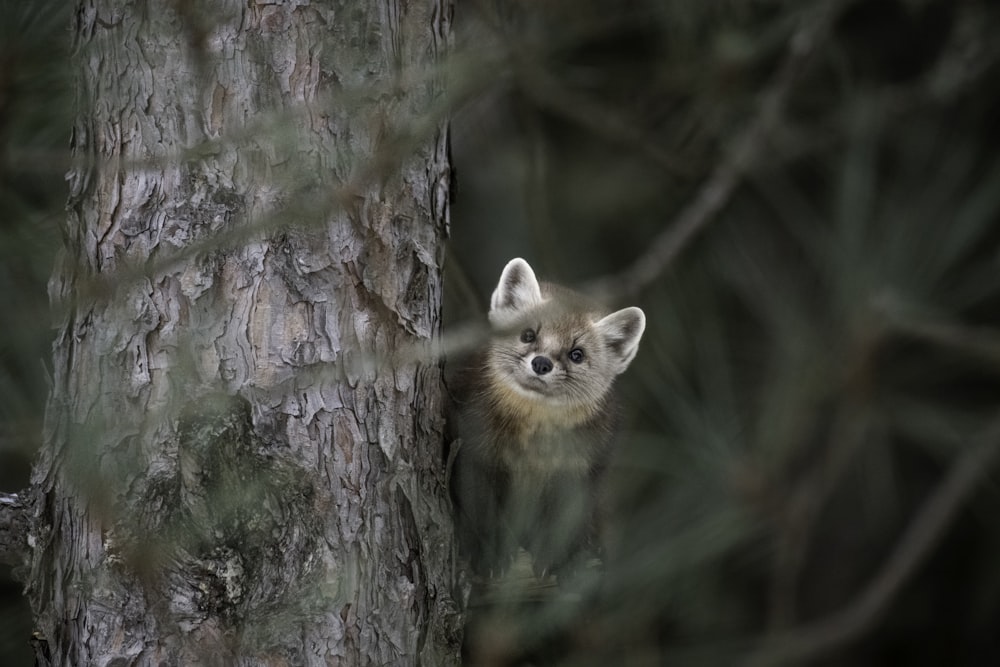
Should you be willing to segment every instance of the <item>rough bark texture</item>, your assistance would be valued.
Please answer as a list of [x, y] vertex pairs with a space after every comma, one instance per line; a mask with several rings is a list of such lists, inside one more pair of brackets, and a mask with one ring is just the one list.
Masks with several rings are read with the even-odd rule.
[[438, 332], [441, 250], [448, 223], [449, 166], [445, 125], [426, 116], [439, 91], [437, 78], [426, 73], [449, 39], [450, 0], [268, 3], [260, 0], [202, 3], [81, 0], [75, 22], [78, 101], [64, 256], [50, 282], [58, 326], [45, 446], [34, 471], [33, 557], [27, 586], [40, 634], [38, 659], [58, 665], [452, 664], [458, 660], [460, 618], [453, 603], [452, 537], [441, 468], [442, 402], [440, 368], [428, 352]]
[[17, 494], [0, 493], [0, 563], [21, 566], [25, 560], [25, 555], [28, 551], [27, 544], [27, 539], [29, 528], [29, 508], [24, 498]]

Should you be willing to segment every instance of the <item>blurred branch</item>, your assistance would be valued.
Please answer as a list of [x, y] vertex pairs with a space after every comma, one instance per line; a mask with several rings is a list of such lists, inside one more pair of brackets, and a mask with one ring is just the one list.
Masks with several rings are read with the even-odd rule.
[[[289, 174], [289, 182], [300, 180], [311, 187], [294, 193], [287, 203], [249, 222], [234, 225], [192, 242], [174, 252], [159, 253], [156, 258], [142, 262], [120, 262], [114, 271], [77, 277], [74, 298], [54, 302], [52, 306], [57, 317], [81, 302], [112, 298], [116, 289], [143, 279], [158, 276], [201, 254], [251, 241], [288, 226], [287, 220], [294, 220], [299, 228], [318, 227], [327, 224], [330, 214], [352, 210], [361, 194], [374, 183], [387, 176], [401, 162], [440, 132], [452, 107], [472, 96], [486, 84], [474, 78], [474, 63], [453, 76], [451, 92], [432, 101], [418, 117], [388, 127], [370, 156], [357, 164], [347, 181], [338, 181], [328, 176], [319, 178], [305, 171]], [[73, 170], [83, 173], [90, 169], [146, 169], [197, 161], [216, 154], [226, 145], [240, 146], [259, 135], [281, 136], [282, 128], [300, 124], [313, 106], [335, 109], [381, 97], [383, 88], [371, 85], [325, 97], [310, 106], [306, 104], [268, 114], [260, 114], [245, 126], [226, 133], [223, 137], [207, 139], [190, 148], [150, 159], [118, 160], [95, 155], [92, 151], [74, 157], [70, 165]], [[418, 89], [443, 76], [441, 67], [414, 68], [405, 74], [407, 88]]]
[[907, 314], [903, 312], [904, 306], [892, 296], [885, 296], [874, 306], [882, 312], [893, 329], [901, 334], [941, 346], [981, 360], [995, 369], [1000, 370], [1000, 333], [994, 329], [983, 327], [969, 327]]
[[680, 213], [671, 225], [653, 241], [648, 251], [622, 272], [595, 281], [588, 286], [588, 291], [607, 299], [633, 296], [658, 277], [680, 253], [728, 202], [747, 171], [762, 160], [768, 146], [769, 136], [781, 120], [784, 108], [793, 87], [805, 68], [807, 62], [824, 40], [831, 26], [845, 4], [844, 0], [833, 0], [823, 3], [814, 13], [809, 13], [791, 37], [785, 61], [762, 95], [757, 115], [745, 130], [732, 143], [731, 149], [714, 170], [693, 199]]
[[29, 513], [30, 509], [29, 505], [20, 494], [0, 493], [0, 563], [17, 566], [21, 566], [26, 562], [29, 549], [28, 539]]
[[654, 144], [649, 142], [642, 131], [613, 107], [595, 100], [593, 96], [577, 93], [555, 76], [531, 62], [517, 63], [517, 80], [534, 101], [543, 107], [562, 115], [589, 130], [614, 141], [631, 147], [672, 176], [690, 176], [690, 167], [681, 163]]
[[1000, 420], [995, 420], [964, 454], [958, 458], [907, 528], [883, 566], [868, 586], [849, 607], [829, 618], [765, 640], [748, 662], [751, 666], [808, 660], [859, 638], [878, 621], [901, 588], [911, 578], [941, 540], [959, 510], [986, 476], [1000, 454]]
[[828, 440], [813, 469], [802, 476], [794, 488], [782, 502], [780, 525], [781, 529], [776, 538], [768, 626], [771, 631], [782, 631], [794, 622], [798, 595], [799, 576], [805, 566], [807, 555], [823, 509], [847, 471], [856, 454], [864, 443], [870, 420], [857, 403], [849, 402], [838, 407]]

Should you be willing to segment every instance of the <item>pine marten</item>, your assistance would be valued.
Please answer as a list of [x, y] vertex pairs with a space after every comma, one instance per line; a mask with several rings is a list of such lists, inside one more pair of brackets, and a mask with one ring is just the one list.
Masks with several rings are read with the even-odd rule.
[[452, 380], [451, 429], [459, 442], [452, 469], [451, 482], [460, 546], [475, 573], [486, 577], [503, 573], [520, 546], [529, 552], [536, 575], [576, 570], [586, 559], [600, 554], [598, 489], [619, 421], [612, 385], [633, 359], [646, 324], [643, 310], [632, 306], [609, 314], [572, 290], [548, 283], [540, 283], [526, 260], [516, 258], [506, 264], [492, 297], [489, 314], [492, 336], [488, 343], [463, 364]]

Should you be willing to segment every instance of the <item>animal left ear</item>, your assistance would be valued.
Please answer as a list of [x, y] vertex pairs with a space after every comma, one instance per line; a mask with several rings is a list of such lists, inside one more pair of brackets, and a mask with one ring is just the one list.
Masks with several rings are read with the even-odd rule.
[[639, 343], [645, 327], [645, 316], [643, 311], [636, 307], [629, 307], [610, 314], [595, 323], [595, 328], [599, 335], [603, 338], [605, 346], [610, 353], [611, 364], [615, 373], [620, 374], [625, 370], [637, 353]]

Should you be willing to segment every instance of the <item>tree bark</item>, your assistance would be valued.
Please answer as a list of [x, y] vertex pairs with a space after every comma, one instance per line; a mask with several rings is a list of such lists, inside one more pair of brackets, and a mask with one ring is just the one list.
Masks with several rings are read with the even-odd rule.
[[23, 564], [27, 551], [30, 510], [25, 501], [19, 494], [0, 493], [0, 563], [10, 565], [19, 566]]
[[439, 327], [441, 253], [448, 226], [449, 168], [446, 124], [434, 111], [441, 83], [432, 66], [450, 38], [450, 0], [351, 2], [221, 2], [208, 13], [199, 3], [80, 0], [75, 25], [78, 103], [64, 254], [49, 284], [58, 326], [44, 446], [33, 472], [30, 570], [26, 589], [38, 623], [38, 661], [56, 665], [200, 665], [456, 664], [462, 621], [457, 610], [452, 535], [442, 466], [443, 410], [440, 366], [430, 352]]

